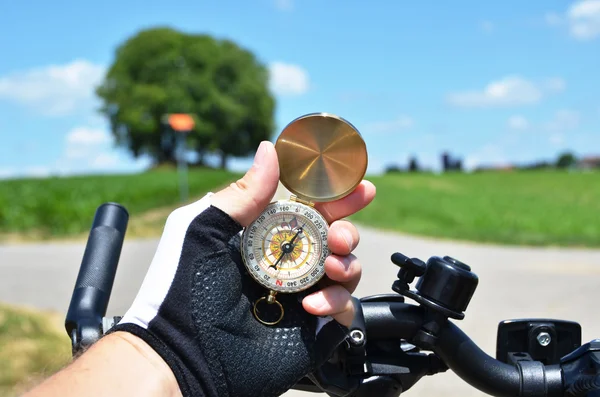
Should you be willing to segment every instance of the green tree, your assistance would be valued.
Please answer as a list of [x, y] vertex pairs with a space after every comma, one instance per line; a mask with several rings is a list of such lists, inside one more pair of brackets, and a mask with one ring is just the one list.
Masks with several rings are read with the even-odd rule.
[[274, 126], [273, 116], [275, 101], [268, 89], [268, 71], [251, 52], [228, 40], [218, 40], [208, 35], [182, 33], [170, 28], [154, 28], [141, 31], [127, 40], [117, 49], [115, 59], [97, 92], [103, 103], [100, 111], [109, 119], [117, 144], [127, 148], [136, 157], [145, 154], [149, 155], [158, 163], [175, 161], [174, 133], [164, 126], [163, 115], [170, 113], [191, 113], [197, 123], [187, 140], [188, 148], [197, 152], [201, 158], [208, 153], [218, 153], [221, 157], [221, 167], [225, 169], [229, 156], [244, 156], [250, 154], [262, 139], [270, 139]]
[[557, 168], [568, 168], [572, 166], [576, 163], [577, 159], [576, 158], [572, 153], [568, 152], [561, 154], [558, 159], [556, 165]]

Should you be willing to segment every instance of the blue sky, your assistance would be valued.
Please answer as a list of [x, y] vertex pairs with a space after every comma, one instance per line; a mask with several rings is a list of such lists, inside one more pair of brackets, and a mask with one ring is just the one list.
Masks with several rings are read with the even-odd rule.
[[[323, 111], [338, 114], [355, 124], [365, 138], [370, 156], [370, 172], [377, 173], [390, 163], [405, 165], [410, 155], [417, 155], [423, 165], [439, 168], [439, 154], [445, 149], [463, 158], [467, 166], [552, 159], [567, 148], [582, 156], [600, 154], [600, 0], [587, 0], [571, 2], [550, 0], [508, 1], [410, 1], [318, 0], [120, 1], [85, 2], [68, 0], [21, 2], [0, 1], [0, 177], [98, 172], [126, 172], [144, 169], [148, 161], [131, 159], [127, 153], [114, 147], [105, 121], [94, 111], [98, 104], [92, 91], [113, 59], [115, 47], [140, 29], [160, 25], [232, 39], [252, 51], [271, 69], [271, 87], [277, 98], [276, 118], [279, 128], [303, 113]], [[240, 159], [230, 162], [233, 169], [244, 170], [252, 160]]]

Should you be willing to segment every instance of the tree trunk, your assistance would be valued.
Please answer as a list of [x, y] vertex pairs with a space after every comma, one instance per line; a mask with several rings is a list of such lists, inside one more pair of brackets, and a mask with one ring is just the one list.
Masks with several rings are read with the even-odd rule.
[[224, 170], [225, 168], [226, 170], [227, 166], [228, 154], [224, 153], [221, 154], [220, 168]]
[[174, 145], [169, 143], [165, 143], [161, 142], [162, 143], [158, 145], [156, 153], [156, 159], [159, 163], [164, 164], [166, 163], [171, 164], [175, 164], [176, 162], [175, 149]]
[[158, 159], [160, 163], [166, 163], [175, 164], [176, 162], [175, 151], [170, 148], [161, 148], [158, 155]]
[[204, 149], [204, 145], [200, 144], [197, 144], [196, 147], [196, 153], [198, 156], [197, 165], [200, 166], [204, 166], [205, 164], [205, 160], [206, 150]]

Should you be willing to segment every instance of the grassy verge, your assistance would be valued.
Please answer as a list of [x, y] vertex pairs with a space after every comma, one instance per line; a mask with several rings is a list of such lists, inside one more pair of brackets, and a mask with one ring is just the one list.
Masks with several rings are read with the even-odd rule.
[[18, 395], [66, 365], [71, 359], [70, 341], [62, 327], [64, 318], [56, 314], [39, 312], [0, 304], [0, 396], [10, 397]]
[[[385, 229], [426, 236], [496, 243], [600, 247], [600, 173], [573, 173], [554, 171], [433, 175], [431, 174], [394, 174], [369, 178], [378, 187], [377, 197], [371, 205], [351, 218], [357, 222]], [[126, 237], [155, 237], [160, 235], [166, 218], [173, 209], [180, 205], [176, 171], [162, 170], [135, 175], [121, 175], [10, 181], [0, 182], [0, 241], [27, 241], [49, 238], [86, 239], [96, 206], [105, 201], [116, 201], [126, 205], [131, 215]], [[202, 169], [190, 171], [190, 190], [192, 198], [198, 198], [207, 191], [218, 189], [240, 176], [224, 171]]]
[[358, 222], [376, 227], [419, 235], [485, 242], [536, 245], [582, 246], [600, 247], [600, 173], [573, 173], [553, 171], [523, 172], [431, 175], [427, 174], [392, 174], [379, 177], [369, 178], [377, 187], [377, 197], [371, 205], [352, 218]]
[[[102, 203], [108, 201], [118, 202], [127, 208], [132, 218], [157, 209], [174, 207], [179, 204], [178, 176], [175, 170], [157, 170], [135, 175], [110, 175], [61, 178], [10, 180], [0, 182], [0, 234], [3, 240], [40, 239], [73, 236], [88, 232], [96, 208]], [[190, 170], [189, 177], [190, 197], [196, 197], [234, 181], [239, 175], [224, 171], [207, 169]]]

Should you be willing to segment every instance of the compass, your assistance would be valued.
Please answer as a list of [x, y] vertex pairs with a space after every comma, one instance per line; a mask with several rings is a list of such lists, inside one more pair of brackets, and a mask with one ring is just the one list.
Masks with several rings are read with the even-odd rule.
[[[329, 225], [324, 217], [315, 208], [315, 203], [333, 201], [344, 197], [352, 192], [362, 180], [366, 172], [368, 162], [366, 144], [357, 129], [347, 121], [336, 115], [324, 113], [311, 113], [295, 119], [284, 128], [275, 144], [279, 162], [281, 183], [292, 193], [289, 199], [276, 201], [269, 204], [257, 219], [245, 228], [242, 235], [241, 248], [243, 261], [249, 274], [269, 292], [254, 303], [253, 312], [258, 321], [267, 325], [275, 325], [284, 318], [284, 308], [276, 297], [278, 293], [296, 293], [314, 286], [325, 274], [325, 260], [330, 253], [327, 243]], [[275, 305], [280, 312], [275, 322], [261, 318], [259, 304]]]

